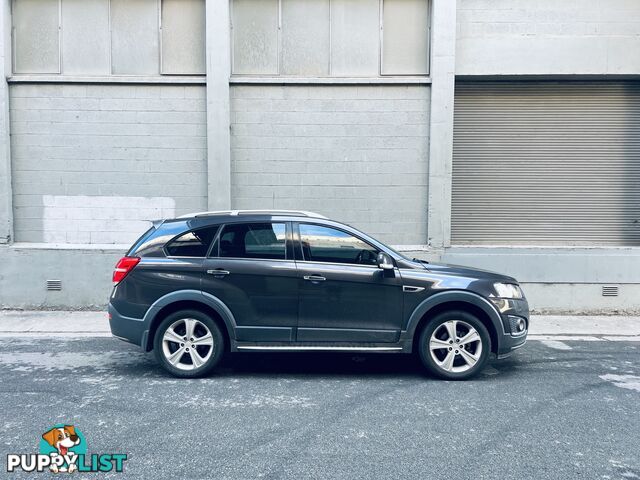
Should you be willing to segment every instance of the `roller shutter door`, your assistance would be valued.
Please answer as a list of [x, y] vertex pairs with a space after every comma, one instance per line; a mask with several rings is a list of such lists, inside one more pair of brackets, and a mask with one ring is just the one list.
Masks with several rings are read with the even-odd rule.
[[458, 82], [456, 86], [452, 199], [452, 245], [603, 245], [640, 246], [640, 82], [568, 82], [474, 83]]

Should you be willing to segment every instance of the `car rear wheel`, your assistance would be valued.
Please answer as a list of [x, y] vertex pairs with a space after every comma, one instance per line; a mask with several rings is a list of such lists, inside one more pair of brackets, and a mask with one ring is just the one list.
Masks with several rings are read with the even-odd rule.
[[208, 315], [196, 310], [182, 310], [171, 314], [162, 321], [156, 332], [154, 340], [154, 350], [156, 358], [162, 367], [175, 376], [189, 378], [201, 377], [210, 372], [221, 360], [224, 350], [224, 337], [219, 327]]
[[489, 334], [483, 323], [475, 316], [463, 311], [452, 311], [442, 313], [433, 318], [422, 331], [419, 340], [419, 354], [424, 365], [432, 374], [443, 379], [460, 380], [471, 378], [479, 373], [485, 365], [488, 359], [491, 347]]

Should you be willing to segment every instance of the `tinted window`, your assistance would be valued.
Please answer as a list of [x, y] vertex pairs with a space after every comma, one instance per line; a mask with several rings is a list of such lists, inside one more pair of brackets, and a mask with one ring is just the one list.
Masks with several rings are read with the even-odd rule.
[[376, 265], [378, 251], [367, 243], [343, 231], [328, 227], [308, 224], [300, 224], [300, 230], [304, 259], [311, 261], [358, 264], [372, 265]]
[[252, 223], [248, 224], [232, 224], [225, 227], [220, 237], [219, 248], [219, 257], [245, 258], [268, 259], [285, 259], [286, 255], [285, 236], [286, 228], [284, 223]]
[[167, 245], [166, 250], [169, 256], [192, 257], [205, 257], [212, 241], [216, 234], [218, 226], [205, 228], [187, 232], [181, 235], [172, 241]]

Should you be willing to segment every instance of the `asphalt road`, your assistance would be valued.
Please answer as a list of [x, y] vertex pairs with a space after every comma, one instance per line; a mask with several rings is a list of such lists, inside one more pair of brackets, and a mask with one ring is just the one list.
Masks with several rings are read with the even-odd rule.
[[0, 338], [0, 386], [3, 463], [0, 476], [6, 476], [6, 453], [36, 453], [40, 435], [54, 423], [70, 423], [83, 431], [90, 453], [128, 453], [124, 474], [106, 474], [113, 478], [343, 478], [347, 479], [396, 478], [444, 479], [513, 478], [562, 479], [591, 478], [640, 478], [640, 342], [531, 342], [510, 359], [492, 363], [477, 380], [465, 382], [437, 381], [423, 374], [414, 357], [384, 354], [361, 356], [338, 354], [239, 354], [228, 358], [218, 374], [201, 380], [176, 380], [162, 372], [151, 356], [112, 338]]

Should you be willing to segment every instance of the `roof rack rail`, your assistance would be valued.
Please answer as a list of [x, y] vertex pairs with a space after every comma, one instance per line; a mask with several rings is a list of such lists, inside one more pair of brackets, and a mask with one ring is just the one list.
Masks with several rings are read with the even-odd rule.
[[236, 216], [247, 215], [258, 215], [262, 214], [279, 215], [291, 215], [325, 219], [328, 218], [318, 213], [302, 210], [260, 209], [246, 210], [232, 210], [212, 211], [208, 211], [185, 214], [176, 218], [185, 218], [198, 217], [222, 215]]

